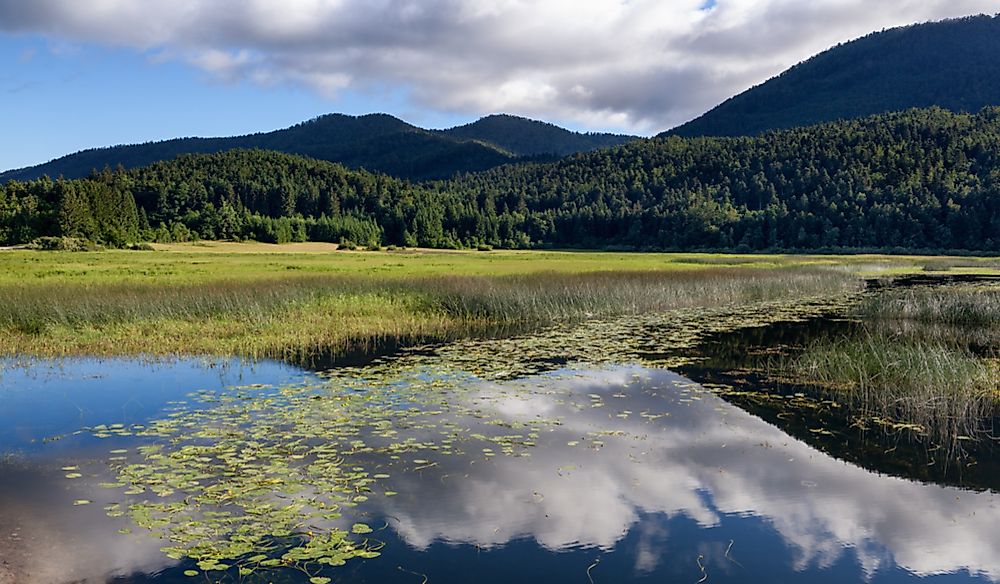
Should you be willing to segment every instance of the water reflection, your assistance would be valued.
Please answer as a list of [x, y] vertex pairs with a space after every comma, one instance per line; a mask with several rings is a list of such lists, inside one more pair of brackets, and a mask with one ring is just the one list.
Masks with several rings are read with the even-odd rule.
[[[0, 465], [0, 582], [13, 584], [17, 583], [102, 582], [135, 573], [155, 573], [173, 563], [160, 552], [162, 542], [140, 535], [126, 535], [117, 531], [128, 526], [127, 521], [112, 521], [107, 517], [103, 508], [109, 501], [111, 493], [96, 491], [81, 484], [79, 488], [67, 483], [62, 473], [17, 461], [7, 460]], [[74, 506], [73, 502], [91, 498], [92, 504]]]
[[[102, 583], [138, 574], [155, 574], [175, 564], [160, 551], [163, 542], [140, 533], [119, 533], [132, 527], [127, 518], [110, 519], [103, 508], [117, 499], [117, 494], [96, 485], [113, 479], [105, 462], [109, 451], [135, 444], [122, 438], [101, 440], [77, 431], [83, 426], [105, 423], [137, 424], [150, 420], [195, 389], [218, 389], [253, 382], [283, 383], [304, 377], [300, 370], [274, 363], [243, 364], [237, 361], [182, 360], [157, 363], [125, 360], [71, 359], [66, 361], [21, 363], [3, 361], [0, 376], [0, 584], [22, 584], [75, 582]], [[83, 476], [78, 479], [66, 479], [70, 466]]]
[[[995, 496], [883, 476], [837, 461], [669, 372], [620, 369], [558, 379], [539, 379], [539, 387], [553, 389], [509, 397], [499, 385], [479, 396], [509, 419], [561, 416], [565, 424], [546, 435], [530, 458], [458, 459], [442, 461], [440, 470], [404, 475], [397, 486], [400, 496], [387, 500], [382, 510], [405, 542], [420, 550], [438, 541], [493, 547], [526, 537], [553, 551], [582, 545], [611, 549], [632, 531], [643, 534], [636, 550], [636, 567], [648, 572], [671, 555], [667, 525], [674, 516], [690, 519], [706, 532], [728, 521], [762, 519], [781, 536], [790, 553], [784, 558], [780, 549], [769, 549], [771, 570], [776, 562], [795, 572], [826, 570], [855, 554], [860, 575], [870, 576], [899, 568], [920, 576], [966, 571], [1000, 580], [1000, 541], [994, 535], [1000, 515]], [[604, 407], [586, 407], [559, 399], [565, 389], [584, 396], [598, 395]], [[651, 420], [640, 413], [665, 411], [667, 417]], [[714, 550], [713, 559], [720, 560], [725, 550]], [[749, 542], [736, 541], [736, 550]]]
[[[390, 475], [385, 486], [399, 493], [389, 498], [375, 494], [344, 523], [361, 518], [377, 527], [383, 517], [388, 526], [375, 534], [387, 543], [380, 558], [354, 561], [328, 573], [339, 582], [432, 582], [587, 582], [697, 581], [706, 574], [711, 582], [908, 580], [939, 575], [950, 581], [1000, 580], [1000, 540], [994, 534], [1000, 516], [995, 495], [880, 475], [830, 457], [672, 372], [632, 367], [562, 371], [515, 381], [466, 385], [450, 397], [465, 406], [437, 416], [439, 427], [415, 424], [400, 435], [427, 442], [449, 422], [466, 430], [468, 435], [513, 433], [512, 425], [546, 419], [560, 422], [535, 426], [540, 434], [522, 456], [497, 456], [495, 442], [463, 438], [449, 457], [432, 451], [395, 460], [351, 460]], [[119, 495], [97, 485], [107, 479], [106, 453], [136, 438], [99, 439], [72, 434], [54, 443], [39, 442], [36, 437], [80, 423], [63, 406], [69, 402], [87, 414], [86, 423], [114, 421], [124, 416], [130, 424], [157, 417], [189, 390], [222, 388], [249, 382], [280, 383], [302, 379], [303, 373], [275, 364], [220, 369], [187, 362], [156, 368], [125, 363], [101, 379], [92, 377], [93, 361], [51, 377], [5, 375], [1, 387], [12, 403], [33, 404], [25, 387], [38, 397], [33, 406], [1, 411], [22, 430], [3, 435], [3, 447], [20, 453], [0, 465], [0, 582], [183, 582], [183, 568], [158, 551], [164, 542], [118, 531], [131, 525], [126, 518], [107, 518], [103, 508]], [[307, 581], [295, 573], [271, 574], [261, 581]], [[49, 419], [44, 407], [53, 396], [68, 396], [51, 404], [65, 414]], [[80, 465], [81, 479], [67, 480], [61, 466]], [[413, 465], [413, 457], [428, 458], [433, 464]]]

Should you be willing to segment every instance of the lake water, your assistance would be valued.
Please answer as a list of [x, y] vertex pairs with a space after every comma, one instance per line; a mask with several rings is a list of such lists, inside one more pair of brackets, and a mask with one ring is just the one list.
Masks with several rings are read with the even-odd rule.
[[[852, 582], [1000, 582], [1000, 509], [994, 492], [900, 478], [822, 451], [679, 374], [633, 364], [553, 365], [531, 374], [489, 374], [447, 354], [424, 351], [418, 355], [321, 375], [274, 362], [181, 360], [155, 364], [124, 360], [70, 360], [22, 368], [8, 362], [0, 383], [0, 583], [241, 581], [235, 566], [252, 554], [278, 557], [294, 544], [277, 533], [271, 545], [233, 559], [230, 569], [201, 572], [194, 559], [170, 559], [160, 548], [190, 544], [213, 512], [241, 509], [293, 526], [298, 543], [361, 523], [373, 531], [351, 536], [379, 556], [349, 559], [344, 566], [303, 563], [297, 568], [257, 569], [242, 581], [279, 582], [407, 583]], [[337, 516], [311, 514], [331, 476], [347, 469], [379, 479], [359, 483], [339, 501]], [[143, 501], [170, 501], [174, 525], [143, 529], [127, 511]], [[135, 468], [182, 468], [168, 486], [134, 473]], [[195, 502], [219, 483], [237, 495], [198, 507]], [[272, 489], [244, 489], [235, 475], [258, 476]], [[231, 538], [244, 523], [237, 521], [208, 536], [205, 541]], [[229, 445], [212, 451], [207, 427]], [[138, 481], [146, 489], [125, 495]], [[252, 506], [236, 497], [254, 497]]]

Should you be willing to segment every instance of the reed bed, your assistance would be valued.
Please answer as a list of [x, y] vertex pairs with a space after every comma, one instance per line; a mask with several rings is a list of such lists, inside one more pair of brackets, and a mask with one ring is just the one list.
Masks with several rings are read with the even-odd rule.
[[344, 348], [377, 338], [452, 338], [498, 324], [540, 325], [560, 321], [658, 311], [695, 306], [710, 306], [836, 294], [859, 287], [857, 279], [834, 271], [796, 269], [717, 268], [692, 270], [554, 273], [494, 277], [474, 276], [393, 277], [320, 275], [165, 285], [130, 282], [102, 284], [35, 283], [0, 286], [0, 353], [50, 356], [82, 354], [235, 354], [269, 356]]
[[945, 286], [933, 288], [917, 288], [882, 294], [870, 298], [858, 308], [859, 315], [865, 318], [884, 320], [905, 320], [927, 323], [973, 327], [994, 326], [1000, 324], [1000, 288], [985, 286]]
[[717, 268], [671, 272], [601, 272], [586, 274], [544, 274], [503, 277], [494, 279], [459, 277], [440, 278], [424, 283], [423, 290], [431, 290], [435, 303], [451, 316], [466, 320], [486, 320], [494, 322], [555, 322], [590, 317], [605, 317], [663, 311], [680, 308], [753, 303], [786, 298], [800, 299], [824, 295], [834, 295], [858, 287], [858, 280], [825, 270], [770, 270], [735, 268]]
[[985, 431], [982, 424], [996, 414], [1000, 392], [1000, 369], [994, 361], [982, 359], [960, 345], [924, 339], [918, 340], [904, 336], [885, 334], [885, 329], [866, 329], [856, 336], [818, 341], [782, 367], [795, 373], [800, 380], [830, 388], [855, 407], [862, 418], [875, 419], [891, 425], [902, 423], [928, 433], [941, 442], [951, 443], [963, 436], [976, 436]]

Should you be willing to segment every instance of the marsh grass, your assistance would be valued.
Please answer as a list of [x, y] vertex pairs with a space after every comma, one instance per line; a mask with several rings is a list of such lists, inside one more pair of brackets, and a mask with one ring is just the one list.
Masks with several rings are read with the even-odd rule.
[[754, 303], [784, 298], [803, 298], [826, 294], [834, 295], [858, 287], [857, 280], [823, 270], [768, 270], [737, 268], [714, 268], [671, 272], [633, 271], [580, 274], [561, 274], [557, 273], [504, 277], [492, 279], [459, 277], [440, 278], [428, 283], [436, 302], [449, 315], [465, 320], [485, 320], [493, 322], [552, 322], [576, 319], [656, 312], [688, 307]]
[[884, 290], [867, 297], [854, 308], [853, 314], [863, 324], [856, 333], [840, 337], [825, 337], [812, 342], [800, 354], [784, 357], [771, 367], [792, 375], [795, 380], [826, 387], [853, 406], [863, 418], [880, 420], [889, 425], [910, 424], [943, 443], [954, 445], [961, 436], [975, 437], [992, 432], [991, 422], [1000, 411], [1000, 368], [996, 359], [1000, 349], [1000, 287], [986, 284], [951, 284]]
[[454, 338], [498, 325], [542, 325], [561, 321], [658, 311], [691, 306], [712, 306], [835, 294], [858, 287], [857, 279], [824, 270], [729, 268], [685, 270], [572, 273], [553, 272], [494, 277], [453, 275], [410, 277], [350, 276], [309, 274], [294, 277], [173, 284], [114, 282], [105, 284], [33, 283], [0, 286], [0, 353], [48, 356], [82, 354], [237, 354], [257, 357], [345, 350], [389, 337], [405, 339]]
[[820, 385], [834, 391], [840, 399], [851, 403], [862, 419], [878, 420], [890, 426], [902, 423], [921, 430], [941, 442], [951, 444], [962, 437], [981, 435], [986, 429], [982, 424], [997, 413], [1000, 369], [993, 361], [981, 359], [960, 345], [924, 340], [917, 341], [903, 336], [888, 334], [883, 329], [865, 330], [855, 336], [817, 341], [782, 367], [795, 372], [800, 380]]
[[995, 259], [971, 258], [943, 258], [929, 259], [922, 262], [922, 270], [926, 272], [949, 272], [956, 269], [986, 270], [993, 271], [1000, 270], [1000, 261]]
[[932, 288], [915, 288], [877, 295], [869, 299], [858, 308], [858, 314], [864, 318], [883, 320], [907, 320], [927, 323], [962, 326], [995, 326], [1000, 324], [1000, 288], [993, 286], [943, 286]]

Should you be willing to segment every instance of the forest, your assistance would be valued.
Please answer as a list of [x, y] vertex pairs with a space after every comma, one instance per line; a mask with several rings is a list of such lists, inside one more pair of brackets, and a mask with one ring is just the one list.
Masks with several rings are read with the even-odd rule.
[[901, 27], [875, 32], [856, 40], [840, 44], [788, 69], [776, 77], [732, 97], [706, 113], [665, 133], [687, 137], [756, 135], [769, 130], [790, 128], [843, 119], [852, 119], [880, 113], [938, 106], [957, 112], [975, 112], [984, 107], [1000, 104], [1000, 61], [995, 57], [1000, 49], [1000, 16], [981, 15]]
[[142, 241], [183, 241], [193, 239], [251, 239], [269, 242], [315, 240], [367, 246], [392, 245], [447, 248], [488, 246], [506, 248], [603, 248], [677, 250], [818, 250], [879, 249], [999, 251], [1000, 242], [1000, 108], [987, 108], [971, 116], [933, 107], [767, 133], [758, 137], [720, 138], [662, 137], [574, 155], [555, 162], [509, 165], [444, 181], [415, 183], [303, 157], [260, 150], [188, 155], [136, 169], [106, 169], [83, 179], [12, 181], [0, 187], [0, 243], [17, 245], [45, 236], [81, 238], [116, 247]]

